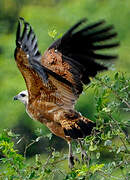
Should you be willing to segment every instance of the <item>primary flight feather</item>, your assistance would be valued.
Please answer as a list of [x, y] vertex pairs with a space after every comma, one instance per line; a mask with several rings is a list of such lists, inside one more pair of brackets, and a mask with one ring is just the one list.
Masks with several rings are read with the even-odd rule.
[[84, 28], [80, 29], [79, 28], [82, 24], [86, 22], [86, 19], [83, 19], [76, 24], [71, 28], [59, 39], [54, 42], [45, 52], [43, 56], [41, 54], [38, 48], [37, 39], [32, 27], [26, 22], [21, 17], [19, 20], [16, 36], [16, 41], [15, 58], [17, 65], [25, 80], [27, 90], [23, 91], [13, 98], [16, 100], [19, 100], [25, 104], [26, 110], [30, 117], [39, 121], [44, 124], [56, 135], [63, 138], [68, 142], [69, 146], [69, 165], [71, 169], [74, 165], [74, 158], [72, 151], [71, 140], [74, 139], [78, 140], [80, 144], [82, 152], [82, 158], [85, 154], [82, 149], [82, 145], [80, 139], [86, 137], [84, 136], [90, 135], [95, 123], [78, 113], [74, 108], [76, 101], [83, 90], [83, 84], [87, 85], [90, 81], [90, 77], [94, 77], [99, 71], [107, 70], [106, 66], [100, 63], [100, 60], [104, 61], [109, 61], [118, 57], [115, 55], [108, 55], [96, 52], [99, 50], [108, 49], [118, 46], [120, 44], [117, 42], [113, 42], [111, 39], [116, 37], [117, 33], [114, 31], [114, 27], [106, 25], [105, 21], [101, 21], [90, 25], [85, 26]]

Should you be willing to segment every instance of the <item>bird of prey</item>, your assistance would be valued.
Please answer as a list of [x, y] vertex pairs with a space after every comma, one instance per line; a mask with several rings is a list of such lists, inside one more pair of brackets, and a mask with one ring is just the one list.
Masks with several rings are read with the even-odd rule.
[[13, 98], [15, 100], [19, 100], [25, 104], [26, 111], [31, 118], [40, 122], [48, 127], [52, 133], [66, 140], [69, 145], [69, 153], [68, 160], [70, 168], [73, 168], [75, 159], [73, 154], [71, 141], [76, 140], [80, 142], [82, 157], [86, 157], [82, 147], [81, 140], [86, 136], [90, 135], [95, 124], [95, 123], [82, 115], [73, 108], [79, 96], [83, 90], [83, 85], [86, 85], [90, 83], [90, 77], [95, 77], [96, 73], [107, 69], [106, 65], [103, 65], [102, 61], [107, 62], [118, 57], [116, 55], [102, 54], [101, 50], [117, 47], [119, 42], [111, 40], [117, 36], [113, 26], [107, 25], [105, 21], [100, 21], [89, 25], [85, 25], [86, 19], [81, 20], [73, 26], [60, 38], [55, 41], [45, 52], [43, 57], [38, 49], [37, 38], [31, 26], [22, 18], [20, 18], [18, 24], [16, 36], [16, 42], [15, 57], [16, 63], [26, 83], [27, 90], [21, 92]]

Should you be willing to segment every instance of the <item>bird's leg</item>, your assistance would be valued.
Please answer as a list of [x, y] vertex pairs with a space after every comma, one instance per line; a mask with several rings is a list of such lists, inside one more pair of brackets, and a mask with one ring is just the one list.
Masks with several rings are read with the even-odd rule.
[[68, 160], [69, 168], [73, 169], [71, 168], [73, 168], [75, 163], [74, 162], [74, 161], [78, 161], [79, 163], [79, 159], [73, 155], [72, 149], [72, 145], [70, 141], [68, 142], [69, 148]]
[[72, 146], [71, 142], [68, 142], [69, 148], [68, 160], [69, 166], [71, 169], [74, 167], [74, 157], [72, 151]]
[[80, 146], [81, 154], [81, 159], [83, 164], [84, 162], [87, 163], [88, 159], [87, 153], [86, 152], [83, 148], [83, 146], [81, 140], [77, 139], [79, 140], [77, 140]]

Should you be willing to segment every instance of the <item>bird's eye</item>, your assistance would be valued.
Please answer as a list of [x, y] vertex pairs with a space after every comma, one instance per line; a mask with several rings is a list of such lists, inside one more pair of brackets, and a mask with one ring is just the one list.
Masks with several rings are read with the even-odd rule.
[[23, 94], [19, 94], [23, 97], [27, 96], [24, 94]]

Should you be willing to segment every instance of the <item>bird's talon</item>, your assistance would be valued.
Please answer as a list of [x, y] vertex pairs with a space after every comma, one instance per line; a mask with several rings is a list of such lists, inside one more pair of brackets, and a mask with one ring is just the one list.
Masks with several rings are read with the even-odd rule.
[[69, 167], [71, 170], [74, 166], [76, 161], [77, 162], [80, 163], [80, 160], [78, 159], [79, 158], [73, 155], [72, 154], [69, 158]]
[[71, 170], [74, 166], [74, 156], [70, 156], [69, 159], [69, 167]]
[[79, 161], [78, 157], [75, 157], [75, 161], [79, 163], [80, 163], [80, 159]]
[[88, 159], [88, 157], [86, 151], [82, 151], [81, 153], [81, 157], [82, 163], [86, 163]]

